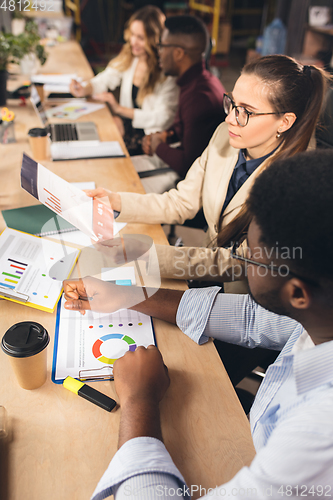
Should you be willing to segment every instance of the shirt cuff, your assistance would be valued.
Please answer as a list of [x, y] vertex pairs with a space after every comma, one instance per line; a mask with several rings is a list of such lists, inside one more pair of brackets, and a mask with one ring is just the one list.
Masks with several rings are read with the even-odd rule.
[[116, 486], [128, 479], [139, 474], [155, 472], [169, 474], [176, 477], [182, 484], [186, 486], [184, 479], [173, 462], [163, 443], [159, 440], [151, 437], [137, 437], [126, 442], [117, 452], [114, 456], [108, 468], [99, 482], [93, 494], [91, 500], [102, 500], [113, 494]]
[[176, 320], [177, 325], [181, 330], [184, 333], [197, 343], [200, 345], [208, 341], [209, 337], [203, 334], [215, 299], [221, 288], [215, 286], [201, 289], [190, 289], [185, 292], [182, 297], [177, 311]]
[[92, 95], [94, 95], [107, 91], [107, 87], [101, 80], [100, 82], [100, 78], [94, 77], [87, 83], [90, 83], [92, 87]]

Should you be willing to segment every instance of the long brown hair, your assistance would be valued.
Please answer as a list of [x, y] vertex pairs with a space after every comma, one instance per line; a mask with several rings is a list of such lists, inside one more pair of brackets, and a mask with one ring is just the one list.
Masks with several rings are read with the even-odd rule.
[[[266, 95], [275, 112], [283, 114], [282, 111], [293, 112], [297, 118], [290, 129], [281, 134], [282, 142], [276, 154], [272, 157], [271, 161], [290, 157], [299, 152], [306, 150], [316, 126], [323, 102], [329, 75], [321, 69], [314, 66], [302, 65], [292, 58], [284, 55], [271, 55], [259, 59], [244, 66], [241, 74], [255, 75], [266, 85], [271, 89]], [[242, 233], [246, 231], [251, 220], [245, 203], [239, 212], [232, 221], [221, 230], [217, 238], [218, 246], [226, 246], [233, 241], [237, 241]], [[263, 168], [267, 168], [271, 162], [267, 162]]]
[[119, 55], [110, 61], [109, 65], [116, 68], [119, 71], [124, 71], [128, 69], [132, 63], [133, 59], [130, 43], [130, 26], [135, 21], [141, 21], [144, 27], [146, 47], [145, 48], [147, 55], [147, 62], [148, 70], [142, 83], [139, 89], [137, 100], [141, 105], [145, 96], [153, 92], [155, 86], [161, 77], [161, 70], [158, 63], [158, 51], [157, 47], [164, 27], [165, 16], [159, 8], [151, 5], [149, 5], [140, 9], [132, 15], [125, 26], [124, 35], [125, 43]]

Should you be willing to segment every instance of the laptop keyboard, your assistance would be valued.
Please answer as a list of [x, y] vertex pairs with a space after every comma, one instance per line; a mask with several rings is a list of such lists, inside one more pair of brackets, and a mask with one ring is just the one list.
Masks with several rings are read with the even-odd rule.
[[52, 126], [54, 134], [52, 138], [54, 140], [57, 142], [72, 141], [77, 141], [78, 137], [77, 133], [76, 126], [75, 124], [53, 124]]

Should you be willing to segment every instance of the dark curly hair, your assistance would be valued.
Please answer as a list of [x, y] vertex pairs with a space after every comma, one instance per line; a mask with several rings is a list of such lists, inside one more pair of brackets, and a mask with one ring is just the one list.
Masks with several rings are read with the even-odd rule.
[[333, 151], [329, 150], [318, 150], [309, 152], [303, 152], [286, 159], [276, 161], [257, 178], [250, 192], [246, 205], [249, 212], [259, 226], [262, 234], [262, 243], [271, 248], [276, 247], [277, 241], [280, 248], [288, 248], [291, 256], [291, 250], [297, 247], [302, 249], [301, 256], [298, 252], [290, 262], [290, 269], [315, 281], [333, 280]]

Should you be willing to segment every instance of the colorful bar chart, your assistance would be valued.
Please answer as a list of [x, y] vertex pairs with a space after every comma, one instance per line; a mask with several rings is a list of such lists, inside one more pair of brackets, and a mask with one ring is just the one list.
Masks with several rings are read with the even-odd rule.
[[1, 273], [1, 280], [0, 285], [8, 288], [13, 289], [19, 284], [21, 278], [22, 278], [27, 267], [27, 264], [13, 259], [7, 259], [7, 265]]

